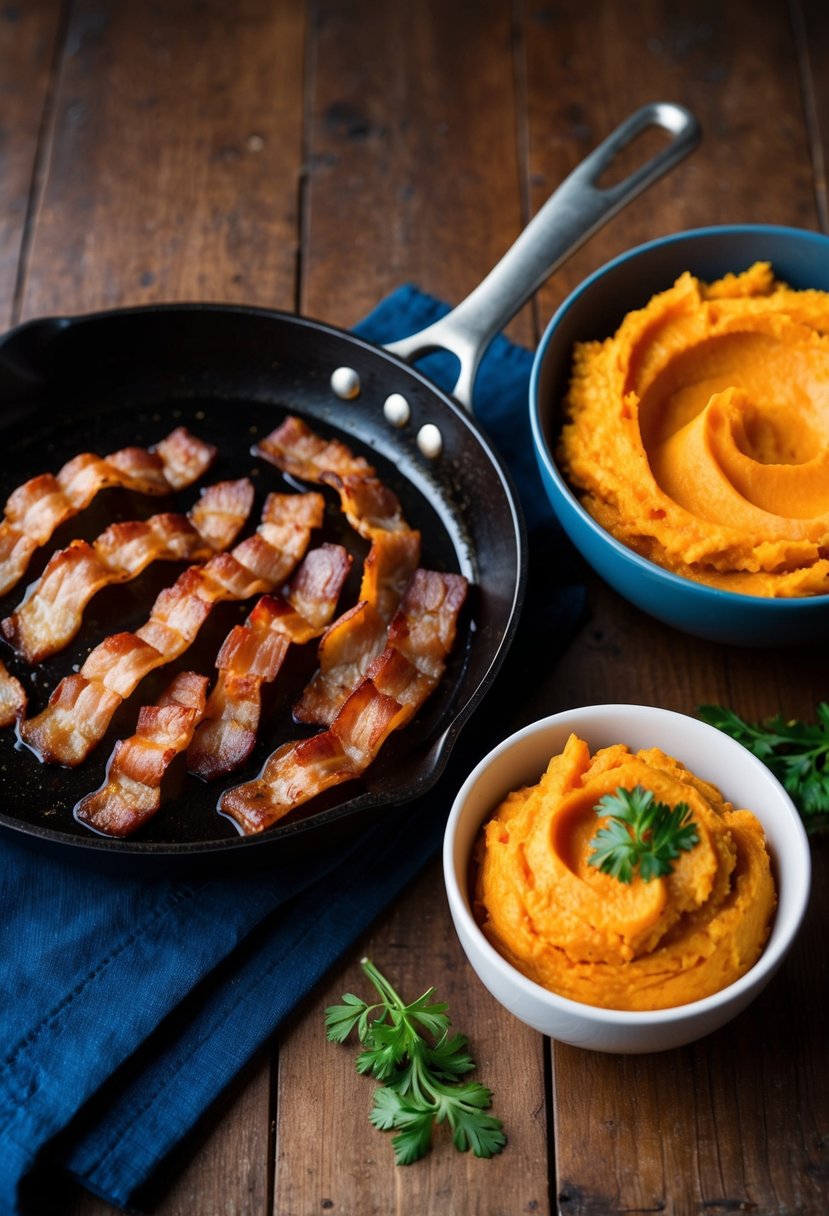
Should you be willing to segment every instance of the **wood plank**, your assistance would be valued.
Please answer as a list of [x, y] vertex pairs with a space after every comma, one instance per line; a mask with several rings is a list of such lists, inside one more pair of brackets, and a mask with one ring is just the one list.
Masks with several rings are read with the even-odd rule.
[[824, 1085], [829, 1062], [818, 996], [826, 977], [816, 983], [815, 966], [822, 947], [827, 913], [827, 849], [815, 849], [814, 896], [804, 931], [781, 972], [754, 1006], [720, 1031], [697, 1044], [656, 1056], [606, 1057], [557, 1045], [555, 1055], [559, 1163], [558, 1200], [562, 1213], [642, 1211], [711, 1212], [738, 1211], [819, 1213], [825, 1210], [827, 1105]]
[[589, 5], [569, 0], [552, 8], [524, 5], [529, 79], [531, 197], [534, 211], [571, 168], [635, 108], [663, 98], [689, 106], [703, 126], [703, 142], [694, 154], [632, 204], [576, 254], [537, 296], [539, 315], [545, 321], [573, 288], [608, 259], [645, 241], [688, 228], [733, 222], [761, 222], [816, 227], [816, 220], [808, 144], [801, 105], [797, 57], [786, 5], [702, 4], [695, 0], [643, 0], [620, 6], [611, 0]]
[[25, 5], [5, 5], [0, 12], [0, 213], [4, 217], [0, 229], [0, 327], [6, 328], [17, 320], [18, 273], [26, 235], [42, 124], [48, 101], [56, 44], [61, 31], [61, 5], [54, 0], [33, 0]]
[[[635, 106], [662, 95], [685, 103], [698, 114], [708, 135], [695, 155], [580, 251], [541, 295], [540, 312], [545, 316], [584, 275], [623, 249], [668, 232], [722, 221], [765, 221], [817, 227], [794, 44], [784, 7], [733, 5], [723, 9], [677, 4], [602, 5], [599, 18], [573, 3], [557, 7], [557, 20], [543, 25], [544, 12], [527, 5], [531, 172], [535, 198], [597, 139]], [[670, 1210], [679, 1213], [747, 1208], [764, 1212], [819, 1211], [825, 1166], [821, 1145], [829, 1116], [819, 1087], [828, 1061], [811, 1025], [816, 1001], [816, 977], [806, 960], [818, 957], [821, 913], [813, 908], [795, 955], [761, 1001], [736, 1022], [701, 1044], [660, 1056], [608, 1058], [554, 1044], [553, 1071], [556, 1101], [557, 1202], [562, 1213]], [[754, 718], [784, 707], [790, 714], [811, 717], [826, 687], [827, 661], [813, 653], [760, 653], [702, 643], [652, 622], [588, 575], [592, 617], [558, 668], [548, 709], [613, 700], [658, 704], [692, 714], [705, 701], [725, 703]], [[592, 63], [603, 86], [587, 106], [577, 92]], [[818, 884], [827, 864], [824, 845], [815, 851]], [[566, 69], [550, 89], [550, 63]], [[762, 71], [763, 104], [758, 106], [754, 85]], [[773, 66], [766, 54], [775, 45]]]
[[[251, 1074], [243, 1077], [222, 1100], [196, 1138], [189, 1159], [185, 1151], [178, 1155], [167, 1178], [160, 1180], [141, 1208], [159, 1216], [190, 1216], [230, 1211], [236, 1216], [260, 1216], [270, 1210], [271, 1165], [268, 1133], [272, 1078], [272, 1058], [264, 1052]], [[48, 1212], [65, 1212], [67, 1216], [106, 1216], [119, 1210], [84, 1191], [75, 1194], [70, 1205], [66, 1206], [65, 1181], [59, 1180], [61, 1191], [48, 1198]]]
[[215, 0], [158, 6], [147, 1], [123, 6], [114, 0], [81, 0], [72, 7], [49, 144], [48, 172], [39, 207], [24, 301], [25, 316], [84, 312], [113, 306], [188, 299], [234, 301], [293, 309], [295, 293], [302, 117], [304, 4], [287, 0], [276, 6], [264, 0], [242, 0], [230, 7]]
[[[314, 100], [310, 131], [307, 243], [303, 251], [302, 312], [346, 326], [352, 325], [390, 291], [408, 280], [453, 303], [473, 288], [518, 235], [522, 222], [516, 143], [516, 108], [510, 5], [502, 0], [431, 0], [413, 7], [398, 0], [381, 5], [361, 0], [346, 6], [324, 0], [316, 5], [316, 50], [313, 60]], [[534, 340], [529, 315], [509, 330], [518, 341]]]
[[[280, 1044], [276, 1210], [304, 1212], [326, 1207], [362, 1213], [444, 1213], [460, 1202], [469, 1215], [548, 1210], [547, 1143], [543, 1040], [512, 1021], [469, 973], [451, 926], [439, 871], [435, 865], [352, 954]], [[306, 245], [303, 250], [302, 311], [348, 326], [402, 281], [411, 280], [445, 299], [458, 300], [483, 276], [521, 228], [521, 205], [515, 136], [517, 119], [512, 60], [510, 5], [499, 0], [430, 2], [415, 9], [395, 0], [382, 6], [367, 4], [317, 6]], [[510, 1149], [495, 1160], [481, 1161], [459, 1154], [441, 1137], [428, 1160], [409, 1167], [394, 1167], [391, 1146], [368, 1122], [372, 1085], [353, 1071], [354, 1052], [323, 1043], [322, 1010], [345, 990], [363, 988], [356, 962], [365, 951], [408, 993], [415, 995], [433, 982], [450, 1005], [456, 1026], [469, 1035], [481, 1079], [494, 1090], [496, 1110], [508, 1128]], [[511, 330], [516, 337], [532, 341], [531, 319], [526, 312]], [[312, 1067], [320, 1086], [307, 1086]]]
[[[516, 1212], [547, 1212], [546, 1140], [547, 1134], [541, 1037], [505, 1015], [471, 972], [449, 922], [440, 868], [434, 863], [375, 929], [355, 946], [348, 959], [305, 1007], [281, 1045], [277, 1109], [280, 1115], [276, 1171], [276, 1211], [304, 1213], [326, 1209], [376, 1216], [461, 1212], [466, 1216], [512, 1216]], [[390, 1136], [373, 1129], [368, 1118], [375, 1083], [355, 1073], [356, 1042], [339, 1045], [325, 1042], [324, 1009], [349, 991], [370, 998], [372, 990], [358, 963], [367, 953], [405, 999], [413, 999], [435, 983], [438, 999], [447, 1001], [454, 1031], [467, 1034], [476, 1069], [470, 1076], [494, 1090], [493, 1113], [503, 1120], [509, 1141], [506, 1151], [484, 1161], [455, 1151], [445, 1125], [437, 1130], [430, 1156], [407, 1167], [395, 1167]], [[315, 1061], [313, 1084], [308, 1083], [310, 1062]]]
[[[276, 1211], [392, 1212], [543, 1212], [756, 1210], [818, 1212], [825, 1209], [827, 1123], [825, 1035], [816, 994], [824, 974], [827, 862], [824, 844], [816, 848], [815, 900], [799, 947], [759, 1004], [706, 1043], [658, 1057], [615, 1059], [553, 1046], [558, 1170], [553, 1202], [548, 1201], [544, 1041], [503, 1014], [467, 971], [452, 930], [435, 865], [304, 1006], [282, 1039], [278, 1078]], [[799, 111], [796, 49], [788, 32], [787, 7], [638, 0], [630, 4], [525, 6], [516, 32], [506, 0], [433, 0], [415, 10], [357, 0], [349, 8], [322, 0], [315, 5], [314, 87], [301, 302], [304, 310], [347, 326], [405, 277], [454, 300], [473, 286], [519, 229], [523, 169], [535, 204], [627, 110], [659, 94], [688, 102], [702, 117], [709, 136], [696, 156], [586, 247], [541, 295], [540, 316], [595, 265], [641, 239], [680, 227], [739, 218], [816, 225], [807, 131]], [[26, 315], [194, 296], [292, 306], [297, 298], [303, 4], [243, 1], [230, 14], [215, 4], [127, 5], [74, 3], [24, 304]], [[393, 1168], [388, 1140], [368, 1125], [371, 1082], [353, 1072], [353, 1050], [325, 1044], [321, 1011], [345, 989], [361, 989], [357, 959], [365, 950], [411, 994], [434, 982], [465, 1033], [511, 1139], [507, 1151], [493, 1162], [477, 1162], [440, 1143], [428, 1161], [406, 1170]], [[778, 708], [808, 716], [827, 687], [827, 659], [811, 654], [761, 655], [705, 645], [654, 624], [590, 578], [591, 619], [556, 671], [553, 687], [523, 706], [527, 718], [570, 705], [614, 699], [658, 703], [692, 713], [701, 700], [720, 700], [756, 717]], [[266, 1060], [156, 1213], [271, 1211], [267, 1180], [270, 1068]], [[529, 84], [530, 162], [523, 167], [514, 145], [520, 126], [524, 44]], [[109, 1207], [85, 1198], [72, 1216], [101, 1216]], [[532, 316], [525, 311], [511, 332], [531, 342]], [[810, 31], [826, 29], [818, 7], [805, 5]], [[819, 58], [814, 59], [815, 98], [824, 98]], [[326, 1058], [321, 1094], [307, 1084]]]
[[[292, 309], [295, 303], [302, 145], [305, 7], [299, 0], [240, 0], [231, 10], [217, 2], [159, 6], [147, 0], [128, 5], [80, 2], [72, 5], [59, 74], [23, 305], [26, 316], [182, 299], [233, 300]], [[161, 1216], [224, 1210], [260, 1214], [270, 1204], [271, 1060], [264, 1059], [165, 1199], [154, 1210]], [[98, 1216], [114, 1208], [85, 1194], [74, 1201], [73, 1216]]]
[[829, 84], [824, 67], [829, 49], [829, 11], [825, 4], [811, 0], [792, 0], [792, 22], [799, 62], [804, 112], [809, 136], [815, 200], [820, 229], [829, 233]]

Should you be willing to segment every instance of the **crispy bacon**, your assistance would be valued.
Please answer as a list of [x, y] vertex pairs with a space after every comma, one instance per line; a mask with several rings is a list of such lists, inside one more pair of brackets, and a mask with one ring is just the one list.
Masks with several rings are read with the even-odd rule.
[[366, 539], [373, 540], [380, 534], [411, 531], [404, 517], [399, 500], [392, 490], [377, 478], [375, 474], [362, 476], [350, 475], [344, 476], [334, 471], [321, 473], [320, 482], [331, 486], [339, 495], [342, 509], [352, 527]]
[[8, 670], [2, 662], [0, 662], [0, 728], [4, 728], [13, 724], [25, 711], [27, 700], [26, 694], [21, 684]]
[[169, 513], [158, 514], [145, 521], [129, 521], [112, 525], [91, 543], [78, 539], [51, 557], [39, 581], [31, 586], [19, 608], [0, 623], [0, 628], [8, 641], [29, 663], [39, 662], [65, 647], [79, 631], [84, 609], [95, 594], [105, 586], [134, 579], [153, 561], [202, 561], [231, 544], [247, 518], [253, 501], [253, 486], [245, 479], [208, 486], [187, 516]]
[[[314, 528], [321, 526], [325, 503], [318, 493], [269, 495], [257, 533], [238, 543], [231, 552], [213, 555], [203, 566], [188, 567], [173, 585], [159, 593], [147, 622], [135, 632], [111, 635], [91, 652], [79, 673], [60, 682], [42, 713], [20, 724], [20, 738], [44, 760], [74, 766], [81, 763], [102, 738], [113, 712], [151, 670], [173, 661], [189, 647], [215, 603], [224, 600], [242, 600], [274, 589], [286, 580], [303, 556]], [[91, 718], [77, 708], [83, 699], [89, 706]]]
[[56, 475], [42, 474], [31, 479], [12, 492], [5, 506], [5, 517], [0, 525], [0, 595], [5, 595], [22, 577], [34, 552], [48, 541], [58, 526], [87, 507], [98, 492], [105, 487], [118, 486], [147, 495], [163, 495], [192, 484], [206, 471], [215, 458], [216, 449], [180, 427], [150, 449], [130, 447], [102, 457], [89, 453], [80, 454], [65, 464]]
[[[18, 727], [21, 738], [37, 751], [38, 739], [42, 737], [46, 746], [48, 739], [54, 739], [57, 747], [61, 747], [61, 756], [71, 743], [72, 751], [64, 762], [70, 764], [80, 763], [105, 734], [111, 719], [123, 698], [99, 681], [90, 681], [78, 672], [61, 680], [51, 697], [47, 710], [37, 718], [22, 721]], [[124, 639], [131, 635], [119, 635]]]
[[135, 733], [130, 739], [117, 741], [109, 762], [104, 783], [98, 790], [85, 796], [75, 807], [76, 819], [103, 834], [119, 837], [130, 835], [156, 813], [161, 804], [161, 785], [164, 774], [175, 756], [186, 749], [205, 707], [207, 678], [192, 672], [184, 672], [177, 675], [155, 705], [141, 707]]
[[219, 811], [233, 819], [242, 834], [251, 835], [261, 832], [310, 799], [365, 772], [390, 734], [406, 724], [435, 688], [445, 668], [445, 660], [455, 640], [458, 616], [467, 592], [467, 581], [462, 576], [417, 570], [390, 627], [387, 647], [369, 666], [365, 676], [344, 703], [328, 729], [308, 739], [285, 744], [272, 754], [258, 778], [227, 790], [219, 800]]
[[252, 835], [261, 832], [310, 799], [335, 786], [358, 777], [375, 757], [381, 745], [394, 729], [405, 724], [409, 716], [397, 701], [380, 693], [367, 678], [347, 700], [333, 724], [326, 730], [308, 739], [284, 744], [270, 756], [259, 778], [223, 792], [218, 804], [220, 812], [234, 820], [241, 834]]
[[372, 659], [381, 652], [385, 643], [387, 626], [420, 559], [420, 534], [407, 525], [398, 497], [377, 478], [375, 469], [338, 440], [328, 441], [315, 434], [302, 420], [289, 415], [284, 422], [254, 448], [254, 452], [288, 473], [316, 483], [328, 485], [338, 492], [342, 510], [357, 533], [372, 543], [365, 561], [358, 603], [338, 619], [324, 634], [319, 649], [319, 672], [307, 686], [294, 709], [294, 717], [301, 722], [331, 725], [340, 707], [359, 682]]
[[376, 534], [364, 562], [359, 598], [363, 602], [372, 606], [384, 623], [388, 623], [398, 608], [403, 594], [418, 564], [420, 556], [420, 533], [410, 530]]
[[328, 484], [339, 493], [342, 508], [350, 523], [361, 536], [373, 540], [377, 532], [410, 531], [397, 496], [377, 478], [376, 470], [364, 458], [355, 456], [346, 445], [337, 440], [326, 440], [319, 436], [302, 420], [288, 415], [281, 425], [252, 448], [253, 452], [284, 472], [316, 484]]
[[325, 440], [312, 431], [303, 420], [289, 415], [278, 427], [253, 448], [254, 453], [261, 456], [282, 470], [305, 481], [320, 482], [323, 474], [334, 472], [341, 476], [374, 476], [375, 470], [361, 457], [355, 457], [348, 447], [337, 440]]
[[389, 646], [399, 652], [424, 676], [436, 684], [441, 678], [445, 669], [445, 661], [455, 642], [458, 616], [466, 598], [468, 587], [466, 577], [456, 574], [421, 570], [416, 571], [405, 592], [400, 609], [391, 623], [388, 636]]
[[[206, 443], [190, 433], [185, 427], [178, 427], [149, 450], [161, 460], [165, 479], [174, 492], [194, 484], [213, 463], [217, 453], [215, 446]], [[122, 453], [116, 453], [113, 463], [119, 468], [125, 468], [129, 472], [129, 458]]]
[[325, 544], [307, 554], [290, 583], [284, 597], [264, 596], [258, 601], [245, 623], [231, 630], [217, 657], [218, 680], [210, 695], [204, 717], [188, 749], [188, 770], [207, 780], [232, 771], [247, 760], [255, 744], [260, 718], [262, 684], [275, 681], [291, 644], [304, 644], [318, 636], [332, 616], [352, 562], [350, 555], [341, 546]]
[[294, 718], [300, 723], [330, 725], [334, 720], [340, 707], [359, 683], [372, 659], [383, 650], [386, 639], [386, 625], [374, 607], [363, 600], [344, 612], [323, 634], [318, 649], [318, 670], [308, 683], [293, 708]]

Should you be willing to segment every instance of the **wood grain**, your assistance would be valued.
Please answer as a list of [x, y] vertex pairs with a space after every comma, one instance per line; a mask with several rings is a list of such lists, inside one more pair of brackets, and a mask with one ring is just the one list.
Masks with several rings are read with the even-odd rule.
[[829, 82], [823, 69], [829, 49], [829, 16], [826, 5], [814, 0], [800, 0], [792, 4], [792, 23], [798, 59], [804, 115], [808, 137], [815, 203], [821, 231], [829, 231], [829, 108]]
[[[280, 1045], [276, 1211], [310, 1213], [331, 1201], [332, 1209], [372, 1214], [452, 1211], [453, 1197], [464, 1196], [464, 1211], [485, 1216], [545, 1210], [547, 1199], [546, 1113], [542, 1040], [514, 1024], [472, 979], [450, 925], [439, 870], [434, 866], [363, 944]], [[448, 301], [463, 297], [511, 242], [521, 227], [509, 5], [497, 2], [441, 4], [431, 1], [415, 10], [403, 4], [317, 5], [309, 154], [306, 243], [303, 261], [302, 311], [348, 325], [402, 281], [411, 280]], [[439, 978], [439, 996], [449, 1001], [456, 1027], [469, 1035], [481, 1079], [494, 1090], [497, 1112], [510, 1128], [510, 1152], [485, 1163], [455, 1152], [443, 1130], [428, 1166], [394, 1169], [391, 1146], [368, 1124], [371, 1084], [354, 1073], [353, 1050], [327, 1050], [321, 1093], [307, 1089], [308, 1061], [318, 1055], [324, 1007], [346, 990], [365, 990], [355, 961], [368, 952], [403, 991], [415, 996]], [[514, 336], [532, 341], [528, 309], [513, 328]], [[306, 1135], [312, 1121], [322, 1129], [317, 1141]], [[348, 1127], [348, 1144], [342, 1141], [343, 1118]]]
[[4, 218], [0, 227], [0, 324], [5, 328], [18, 320], [18, 276], [29, 226], [31, 204], [36, 193], [38, 178], [38, 154], [43, 126], [47, 121], [56, 45], [62, 30], [60, 6], [49, 0], [33, 0], [24, 6], [7, 5], [0, 9], [0, 214]]
[[[243, 0], [231, 10], [219, 3], [121, 4], [70, 4], [61, 54], [56, 57], [51, 122], [44, 134], [43, 180], [37, 183], [34, 229], [22, 275], [24, 315], [30, 316], [190, 298], [232, 300], [292, 309], [296, 301], [304, 87], [305, 8], [302, 3]], [[162, 1201], [164, 1216], [225, 1211], [261, 1213], [271, 1204], [271, 1057], [267, 1057]], [[96, 1216], [113, 1208], [97, 1199], [83, 1195], [72, 1202], [75, 1216]], [[43, 2], [38, 8], [56, 24], [62, 6]], [[17, 81], [18, 91], [33, 109], [37, 93]], [[19, 131], [19, 159], [25, 150], [26, 130]]]
[[45, 177], [39, 203], [24, 296], [24, 314], [79, 313], [114, 306], [189, 299], [235, 301], [293, 309], [295, 299], [303, 94], [304, 6], [297, 0], [273, 5], [264, 0], [242, 0], [230, 7], [217, 1], [184, 0], [174, 5], [120, 4], [115, 0], [82, 0], [72, 5], [58, 74]]
[[[599, 115], [608, 129], [626, 112], [649, 98], [664, 96], [688, 104], [709, 134], [693, 157], [620, 216], [565, 268], [540, 297], [540, 308], [549, 308], [588, 271], [622, 250], [664, 233], [716, 222], [743, 221], [818, 226], [805, 130], [797, 81], [798, 52], [786, 7], [763, 6], [752, 25], [736, 31], [734, 9], [718, 6], [639, 6], [636, 16], [618, 6], [603, 6], [598, 24], [572, 7], [527, 39], [531, 175], [534, 182], [562, 174], [561, 164], [595, 138]], [[825, 1182], [823, 1148], [817, 1174], [803, 1162], [821, 1142], [808, 1115], [780, 1116], [779, 1100], [770, 1096], [769, 1073], [759, 1062], [769, 1059], [769, 1023], [790, 1027], [787, 1036], [816, 1049], [804, 1010], [814, 978], [792, 963], [759, 1007], [699, 1046], [662, 1056], [604, 1059], [555, 1044], [553, 1050], [556, 1121], [557, 1202], [562, 1213], [642, 1211], [705, 1212], [752, 1210], [766, 1212], [819, 1211]], [[827, 661], [813, 652], [771, 655], [705, 644], [648, 620], [589, 576], [591, 619], [555, 673], [551, 707], [614, 700], [665, 705], [693, 715], [703, 702], [728, 704], [757, 719], [784, 705], [791, 714], [811, 717], [827, 686]], [[548, 64], [554, 55], [583, 81], [588, 58], [604, 53], [600, 74], [608, 96], [592, 97], [589, 127], [576, 97], [548, 89]], [[819, 950], [819, 916], [812, 912], [800, 946], [810, 958]], [[756, 88], [760, 74], [769, 104], [762, 130], [757, 121]], [[763, 1110], [763, 1133], [749, 1131], [758, 1110]], [[571, 138], [563, 145], [548, 133], [563, 128]], [[773, 73], [765, 56], [771, 41], [776, 49]], [[786, 1175], [787, 1158], [803, 1166]], [[620, 65], [636, 63], [636, 72], [625, 75]], [[763, 172], [770, 157], [775, 174]], [[825, 1127], [826, 1107], [816, 1120]], [[791, 995], [800, 977], [805, 987]], [[526, 20], [539, 23], [537, 9]]]
[[[308, 222], [303, 260], [302, 311], [348, 327], [369, 311], [380, 298], [407, 280], [452, 303], [472, 289], [514, 240], [523, 225], [515, 133], [517, 122], [510, 5], [502, 0], [428, 0], [416, 6], [360, 0], [345, 6], [333, 0], [318, 0], [312, 65], [313, 101], [309, 134]], [[518, 341], [533, 342], [529, 314], [509, 330]]]
[[628, 208], [576, 255], [536, 297], [540, 315], [545, 319], [585, 276], [614, 256], [645, 241], [687, 228], [732, 222], [761, 222], [816, 227], [811, 168], [799, 86], [798, 61], [787, 4], [742, 5], [682, 0], [670, 5], [655, 0], [629, 5], [569, 1], [553, 6], [524, 5], [528, 68], [529, 172], [534, 210], [557, 182], [630, 112], [649, 101], [662, 98], [689, 106], [702, 124], [703, 141], [695, 153]]
[[[5, 318], [188, 298], [292, 307], [347, 327], [404, 279], [452, 301], [473, 288], [565, 174], [632, 109], [659, 96], [687, 104], [703, 122], [700, 150], [581, 249], [510, 326], [510, 335], [531, 346], [554, 307], [586, 274], [622, 250], [669, 231], [735, 220], [826, 227], [829, 17], [826, 4], [698, 0], [563, 0], [540, 4], [506, 0], [385, 0], [241, 0], [236, 4], [35, 0], [0, 12], [0, 315]], [[154, 1216], [260, 1216], [466, 1214], [667, 1212], [679, 1216], [745, 1211], [823, 1216], [829, 1208], [829, 1063], [825, 1030], [828, 858], [825, 840], [814, 843], [814, 895], [800, 943], [761, 999], [731, 1025], [697, 1045], [656, 1056], [614, 1058], [551, 1044], [506, 1016], [470, 973], [452, 929], [437, 864], [433, 864], [311, 996], [226, 1101], [166, 1194], [148, 1202]], [[344, 991], [364, 988], [357, 960], [369, 953], [408, 996], [434, 983], [469, 1044], [510, 1139], [506, 1152], [488, 1163], [455, 1153], [442, 1134], [426, 1162], [395, 1169], [389, 1140], [368, 1124], [372, 1082], [354, 1072], [354, 1049], [325, 1043], [322, 1011]], [[566, 652], [516, 710], [525, 720], [569, 706], [614, 700], [658, 704], [692, 714], [702, 702], [721, 702], [757, 719], [778, 709], [808, 718], [829, 686], [829, 653], [742, 650], [709, 645], [651, 622], [585, 571], [590, 616]], [[60, 1185], [48, 1211], [95, 1216], [114, 1210], [93, 1197], [67, 1198]]]
[[[279, 1126], [276, 1177], [277, 1212], [309, 1213], [323, 1209], [330, 1198], [333, 1211], [353, 1211], [365, 1216], [451, 1211], [463, 1196], [463, 1212], [475, 1216], [508, 1216], [517, 1211], [544, 1212], [547, 1192], [546, 1129], [543, 1040], [505, 1016], [503, 1010], [479, 987], [449, 926], [440, 869], [432, 864], [365, 941], [356, 944], [352, 956], [308, 1006], [281, 1044], [278, 1104]], [[366, 953], [392, 978], [404, 999], [414, 999], [433, 983], [438, 985], [437, 998], [448, 1002], [454, 1030], [467, 1035], [477, 1070], [471, 1075], [494, 1090], [493, 1110], [508, 1128], [509, 1150], [486, 1162], [454, 1150], [446, 1126], [437, 1129], [430, 1159], [407, 1167], [394, 1167], [390, 1137], [373, 1130], [368, 1119], [374, 1085], [370, 1079], [355, 1073], [356, 1042], [341, 1046], [321, 1042], [325, 1008], [347, 991], [370, 996], [370, 990], [357, 962]], [[317, 1072], [318, 1086], [308, 1086], [307, 1063], [313, 1057], [324, 1064]], [[309, 1138], [308, 1127], [317, 1126], [319, 1137]]]
[[[141, 1202], [142, 1210], [156, 1212], [161, 1216], [211, 1216], [229, 1212], [239, 1216], [258, 1216], [271, 1210], [272, 1189], [271, 1117], [272, 1064], [270, 1053], [265, 1053], [224, 1097], [219, 1109], [207, 1118], [193, 1144], [186, 1146], [168, 1171], [156, 1180]], [[48, 1213], [66, 1212], [68, 1216], [105, 1216], [118, 1210], [104, 1201], [80, 1190], [70, 1192], [72, 1200], [68, 1200], [66, 1179], [52, 1178], [52, 1191], [39, 1196], [39, 1210]]]

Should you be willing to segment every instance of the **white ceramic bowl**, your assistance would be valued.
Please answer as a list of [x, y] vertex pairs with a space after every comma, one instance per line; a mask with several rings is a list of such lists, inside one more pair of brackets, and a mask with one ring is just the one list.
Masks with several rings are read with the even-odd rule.
[[[810, 850], [803, 824], [788, 794], [766, 766], [735, 741], [702, 721], [668, 710], [638, 705], [600, 705], [573, 709], [537, 721], [509, 737], [481, 760], [459, 791], [447, 821], [443, 855], [444, 877], [452, 918], [465, 953], [482, 983], [511, 1013], [541, 1033], [571, 1045], [613, 1053], [643, 1053], [673, 1048], [703, 1037], [736, 1016], [759, 994], [779, 967], [795, 939], [808, 903], [811, 874]], [[778, 905], [770, 936], [762, 956], [749, 972], [721, 992], [689, 1004], [658, 1011], [618, 1011], [589, 1006], [553, 993], [522, 975], [490, 945], [472, 915], [468, 881], [470, 854], [482, 824], [510, 790], [538, 781], [552, 755], [559, 753], [572, 731], [587, 741], [592, 750], [621, 742], [633, 749], [656, 746], [676, 757], [697, 775], [715, 784], [730, 803], [753, 811], [764, 827], [778, 890]]]

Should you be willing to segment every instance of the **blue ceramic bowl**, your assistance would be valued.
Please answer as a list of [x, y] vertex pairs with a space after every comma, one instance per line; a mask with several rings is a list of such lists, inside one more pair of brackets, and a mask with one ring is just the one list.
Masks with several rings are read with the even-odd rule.
[[643, 307], [653, 295], [668, 288], [686, 270], [707, 281], [744, 270], [757, 261], [771, 261], [776, 277], [799, 289], [810, 287], [829, 292], [829, 237], [809, 231], [767, 225], [736, 225], [687, 231], [645, 244], [615, 259], [586, 279], [558, 309], [544, 334], [534, 364], [530, 392], [530, 411], [536, 454], [545, 488], [560, 523], [589, 564], [619, 593], [642, 610], [679, 630], [716, 642], [756, 647], [815, 643], [829, 636], [829, 595], [794, 599], [768, 599], [717, 590], [664, 570], [615, 540], [584, 510], [556, 467], [554, 452], [560, 420], [559, 411], [569, 383], [574, 343], [613, 335], [627, 311]]

